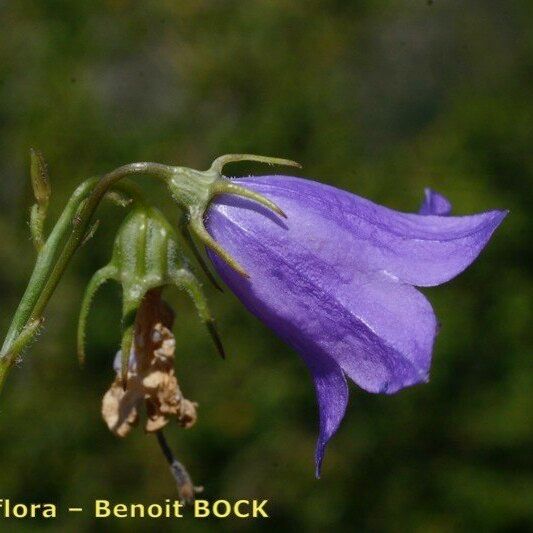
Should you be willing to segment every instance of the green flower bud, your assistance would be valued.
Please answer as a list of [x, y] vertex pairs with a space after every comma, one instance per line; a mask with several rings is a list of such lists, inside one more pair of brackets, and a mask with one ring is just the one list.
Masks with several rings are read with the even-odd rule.
[[51, 191], [50, 182], [48, 176], [47, 165], [41, 152], [32, 148], [30, 151], [30, 173], [32, 186], [36, 202], [31, 208], [30, 217], [30, 226], [32, 239], [37, 250], [40, 250], [44, 244], [44, 224], [46, 217]]
[[30, 170], [32, 186], [37, 203], [41, 206], [47, 206], [48, 204], [51, 193], [51, 188], [48, 176], [47, 165], [41, 152], [32, 148], [30, 151]]

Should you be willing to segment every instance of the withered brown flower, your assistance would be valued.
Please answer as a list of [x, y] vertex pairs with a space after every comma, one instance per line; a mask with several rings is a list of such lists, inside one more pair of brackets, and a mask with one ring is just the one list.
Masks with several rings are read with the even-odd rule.
[[195, 424], [197, 404], [185, 398], [179, 387], [174, 368], [175, 340], [171, 330], [174, 314], [168, 305], [161, 299], [161, 289], [155, 289], [148, 292], [143, 300], [136, 317], [134, 343], [129, 363], [127, 383], [122, 381], [119, 355], [115, 366], [116, 378], [102, 399], [102, 415], [110, 430], [119, 437], [125, 437], [139, 421], [142, 404], [146, 409], [145, 431], [152, 433], [158, 431], [168, 424], [171, 418], [175, 418], [182, 427], [188, 428]]
[[190, 428], [196, 421], [197, 404], [185, 398], [180, 390], [174, 370], [175, 340], [171, 330], [174, 317], [173, 311], [161, 298], [162, 288], [148, 290], [142, 301], [136, 316], [132, 352], [130, 356], [126, 384], [122, 379], [121, 356], [120, 352], [116, 355], [115, 364], [116, 378], [102, 399], [102, 416], [111, 431], [119, 437], [125, 437], [139, 421], [141, 408], [144, 403], [146, 414], [145, 431], [155, 435], [177, 483], [180, 499], [184, 502], [191, 502], [202, 487], [195, 487], [186, 469], [173, 455], [161, 430], [174, 417], [183, 428]]

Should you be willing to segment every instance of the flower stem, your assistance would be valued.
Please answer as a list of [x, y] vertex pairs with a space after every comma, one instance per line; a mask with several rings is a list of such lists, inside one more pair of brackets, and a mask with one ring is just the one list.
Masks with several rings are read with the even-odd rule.
[[48, 239], [38, 254], [36, 263], [25, 292], [18, 307], [4, 341], [1, 352], [0, 358], [9, 351], [16, 339], [32, 316], [35, 304], [53, 266], [57, 250], [68, 231], [75, 216], [80, 204], [90, 193], [98, 178], [90, 178], [79, 185], [70, 198]]
[[104, 176], [97, 182], [91, 194], [83, 204], [80, 212], [74, 219], [71, 233], [44, 287], [41, 292], [32, 312], [33, 317], [40, 316], [63, 274], [71, 258], [83, 240], [91, 218], [106, 192], [117, 182], [127, 176], [137, 174], [152, 174], [161, 178], [168, 174], [169, 167], [156, 163], [132, 163], [118, 168]]
[[183, 464], [178, 461], [175, 457], [167, 442], [162, 430], [158, 430], [156, 433], [157, 440], [163, 454], [169, 465], [172, 474], [177, 484], [180, 498], [185, 503], [190, 503], [194, 500], [195, 494], [204, 490], [200, 487], [195, 487], [188, 472]]
[[[25, 327], [30, 323], [41, 321], [42, 314], [74, 253], [83, 242], [93, 214], [107, 191], [119, 181], [127, 176], [139, 174], [150, 174], [164, 180], [171, 171], [171, 167], [157, 163], [143, 162], [121, 166], [101, 178], [91, 178], [82, 183], [73, 193], [48, 239], [39, 252], [37, 261], [27, 287], [14, 316], [0, 352], [0, 390], [6, 374], [32, 337], [27, 336], [28, 342], [17, 342]], [[116, 186], [131, 194], [131, 187]], [[64, 246], [60, 247], [65, 240]]]

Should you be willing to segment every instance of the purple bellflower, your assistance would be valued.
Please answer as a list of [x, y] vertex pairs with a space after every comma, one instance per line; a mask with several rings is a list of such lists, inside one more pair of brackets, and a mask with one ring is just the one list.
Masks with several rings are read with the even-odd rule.
[[347, 376], [367, 392], [392, 394], [405, 387], [427, 381], [438, 323], [430, 303], [416, 288], [440, 285], [457, 276], [475, 260], [508, 212], [497, 210], [466, 216], [450, 216], [451, 204], [446, 198], [427, 188], [419, 214], [398, 212], [342, 190], [306, 179], [277, 175], [273, 176], [253, 176], [237, 180], [239, 185], [274, 202], [288, 216], [284, 219], [263, 205], [246, 198], [227, 195], [217, 196], [208, 210], [205, 223], [210, 235], [248, 274], [246, 278], [212, 250], [208, 252], [218, 273], [245, 306], [299, 353], [307, 365], [313, 378], [319, 406], [320, 428], [316, 451], [316, 474], [319, 478], [326, 445], [338, 428], [345, 413], [348, 401]]

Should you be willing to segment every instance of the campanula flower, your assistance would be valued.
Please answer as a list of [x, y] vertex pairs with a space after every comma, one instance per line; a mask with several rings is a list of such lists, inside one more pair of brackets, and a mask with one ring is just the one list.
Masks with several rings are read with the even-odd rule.
[[319, 477], [326, 444], [337, 430], [346, 410], [348, 399], [347, 377], [368, 392], [392, 394], [405, 387], [427, 381], [434, 341], [438, 327], [433, 309], [424, 295], [415, 288], [439, 285], [457, 276], [475, 260], [506, 215], [506, 211], [497, 210], [466, 216], [449, 216], [451, 206], [446, 198], [428, 189], [418, 214], [403, 213], [379, 205], [343, 190], [302, 178], [276, 175], [248, 177], [237, 180], [238, 185], [272, 201], [287, 218], [247, 198], [224, 195], [215, 198], [206, 214], [205, 225], [212, 238], [247, 273], [246, 278], [211, 247], [209, 254], [218, 273], [245, 306], [298, 352], [307, 364], [314, 381], [320, 413], [320, 428], [316, 451], [316, 472]]

